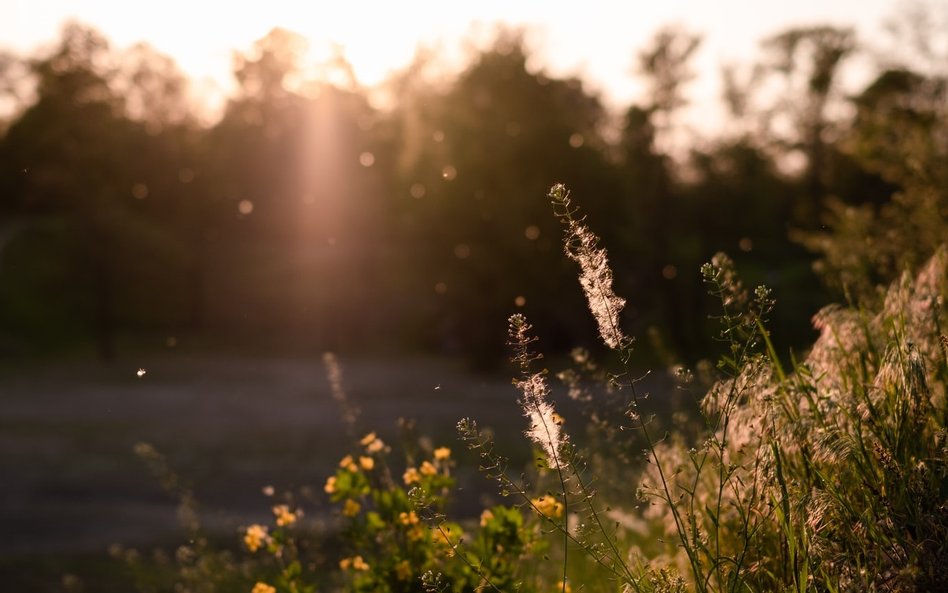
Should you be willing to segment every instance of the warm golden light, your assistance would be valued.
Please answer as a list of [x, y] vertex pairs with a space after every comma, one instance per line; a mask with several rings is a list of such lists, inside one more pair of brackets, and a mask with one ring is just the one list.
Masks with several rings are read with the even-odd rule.
[[438, 58], [456, 66], [463, 61], [463, 38], [486, 39], [493, 22], [528, 27], [533, 31], [530, 37], [541, 65], [557, 75], [582, 73], [616, 105], [639, 97], [643, 90], [630, 74], [634, 52], [661, 26], [673, 22], [705, 35], [695, 66], [694, 103], [706, 106], [690, 118], [699, 129], [714, 124], [719, 114], [708, 115], [707, 104], [718, 99], [721, 91], [717, 75], [721, 64], [757, 51], [761, 39], [791, 25], [804, 25], [816, 22], [855, 26], [863, 33], [876, 33], [884, 20], [892, 16], [893, 4], [890, 0], [841, 0], [834, 2], [815, 0], [763, 5], [747, 0], [677, 0], [656, 4], [628, 3], [592, 0], [580, 8], [573, 3], [514, 3], [492, 0], [470, 3], [433, 3], [421, 1], [350, 3], [297, 2], [274, 0], [258, 5], [170, 0], [148, 9], [144, 18], [139, 8], [112, 0], [94, 0], [78, 3], [61, 0], [46, 0], [41, 4], [14, 0], [0, 20], [0, 36], [5, 47], [27, 52], [55, 37], [62, 22], [70, 17], [98, 28], [120, 47], [144, 40], [170, 56], [197, 82], [196, 92], [220, 109], [225, 96], [234, 88], [231, 72], [233, 50], [243, 51], [278, 26], [294, 31], [308, 41], [307, 63], [311, 74], [341, 51], [353, 68], [359, 84], [374, 86], [410, 63], [419, 45], [438, 48]]

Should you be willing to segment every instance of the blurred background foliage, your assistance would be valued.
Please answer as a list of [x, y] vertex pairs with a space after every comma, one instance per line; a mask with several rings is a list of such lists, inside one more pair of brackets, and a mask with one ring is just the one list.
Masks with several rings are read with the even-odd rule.
[[390, 79], [383, 107], [357, 80], [341, 52], [322, 64], [316, 77], [306, 75], [300, 62], [305, 41], [279, 28], [233, 58], [236, 89], [218, 121], [209, 124], [197, 117], [187, 81], [171, 60], [143, 44], [121, 52], [88, 26], [68, 24], [55, 47], [32, 56], [0, 55], [0, 94], [7, 109], [0, 127], [0, 353], [7, 357], [94, 350], [104, 358], [116, 356], [128, 335], [162, 346], [189, 343], [252, 349], [274, 346], [299, 351], [421, 351], [464, 356], [481, 368], [503, 359], [505, 319], [513, 310], [525, 311], [552, 352], [597, 342], [573, 270], [561, 253], [560, 236], [545, 195], [553, 181], [569, 186], [610, 253], [620, 294], [628, 298], [628, 333], [661, 337], [662, 348], [683, 361], [707, 354], [711, 301], [705, 298], [697, 268], [719, 250], [733, 253], [749, 284], [767, 283], [779, 299], [773, 330], [783, 351], [813, 340], [805, 318], [831, 299], [878, 299], [877, 286], [928, 257], [948, 235], [948, 142], [945, 63], [917, 15], [906, 13], [900, 24], [904, 53], [877, 60], [871, 82], [854, 95], [843, 95], [838, 80], [855, 56], [869, 52], [848, 29], [826, 27], [787, 30], [765, 41], [755, 59], [724, 69], [727, 131], [714, 138], [689, 137], [676, 123], [687, 98], [691, 58], [702, 40], [692, 32], [666, 27], [635, 55], [636, 73], [646, 84], [645, 101], [613, 110], [578, 78], [558, 78], [534, 67], [522, 31], [501, 29], [451, 77], [432, 76], [427, 53]]

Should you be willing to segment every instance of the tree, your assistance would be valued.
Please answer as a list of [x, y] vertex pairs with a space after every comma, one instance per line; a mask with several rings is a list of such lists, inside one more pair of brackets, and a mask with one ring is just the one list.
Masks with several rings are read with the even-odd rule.
[[[60, 333], [91, 328], [100, 355], [107, 358], [114, 354], [114, 334], [124, 324], [149, 319], [164, 321], [173, 316], [174, 284], [166, 281], [176, 275], [154, 254], [176, 250], [167, 230], [149, 213], [150, 201], [162, 194], [160, 178], [168, 178], [170, 172], [157, 169], [175, 160], [168, 155], [177, 149], [177, 140], [160, 137], [162, 132], [128, 116], [128, 103], [118, 89], [120, 58], [98, 32], [72, 22], [64, 27], [59, 44], [50, 52], [26, 62], [35, 84], [35, 99], [18, 113], [0, 142], [4, 207], [20, 224], [20, 230], [8, 248], [4, 264], [7, 325], [26, 335]], [[154, 284], [164, 287], [166, 299], [155, 300]], [[148, 112], [150, 122], [162, 123], [161, 114]], [[179, 168], [173, 168], [170, 177], [179, 184]], [[177, 197], [173, 188], [164, 197]], [[151, 77], [155, 82], [164, 74]]]
[[832, 200], [823, 218], [824, 230], [800, 235], [801, 242], [821, 256], [817, 268], [831, 287], [845, 292], [850, 299], [869, 304], [881, 297], [881, 287], [896, 279], [904, 270], [916, 268], [931, 257], [948, 235], [948, 175], [944, 166], [948, 151], [948, 76], [944, 63], [945, 34], [933, 7], [911, 2], [902, 9], [891, 24], [895, 36], [889, 49], [881, 56], [880, 73], [852, 99], [855, 114], [841, 135], [839, 148], [864, 174], [875, 180], [874, 186], [860, 187], [855, 197], [841, 193], [839, 199]]
[[807, 158], [802, 194], [795, 209], [795, 219], [798, 225], [810, 228], [817, 226], [822, 203], [832, 182], [834, 153], [830, 143], [833, 126], [828, 110], [833, 101], [839, 98], [837, 82], [840, 67], [856, 48], [855, 36], [851, 29], [823, 26], [804, 28], [792, 28], [765, 41], [765, 47], [769, 52], [769, 71], [782, 80], [783, 86], [781, 97], [767, 116], [773, 126], [769, 132], [776, 138], [782, 138], [783, 150], [800, 151]]
[[220, 122], [210, 132], [207, 139], [208, 171], [215, 183], [208, 188], [219, 235], [210, 257], [216, 261], [215, 310], [218, 322], [234, 327], [263, 327], [293, 332], [317, 347], [335, 349], [353, 341], [378, 322], [382, 310], [371, 298], [385, 291], [371, 281], [390, 247], [383, 237], [387, 206], [380, 179], [392, 165], [384, 140], [376, 135], [377, 115], [354, 80], [351, 68], [340, 53], [318, 66], [313, 77], [304, 66], [304, 40], [294, 33], [277, 28], [256, 43], [251, 51], [235, 55], [234, 71], [239, 87]]
[[630, 223], [623, 246], [635, 257], [629, 260], [636, 262], [627, 274], [634, 280], [628, 290], [643, 296], [642, 309], [652, 313], [639, 323], [665, 327], [670, 334], [672, 346], [680, 350], [693, 351], [696, 332], [692, 326], [695, 316], [693, 311], [700, 289], [687, 280], [677, 280], [677, 270], [697, 269], [694, 237], [682, 228], [682, 192], [675, 180], [677, 174], [673, 158], [669, 153], [676, 115], [686, 103], [684, 89], [692, 75], [689, 64], [700, 44], [700, 37], [678, 28], [670, 27], [660, 30], [637, 56], [637, 72], [644, 78], [647, 100], [626, 110], [620, 145], [620, 155], [625, 184], [624, 216]]
[[562, 346], [590, 333], [566, 313], [570, 303], [581, 304], [579, 293], [551, 303], [542, 298], [566, 283], [572, 273], [559, 254], [559, 231], [551, 215], [547, 194], [551, 181], [562, 180], [581, 196], [590, 216], [611, 223], [603, 225], [615, 230], [619, 225], [612, 213], [619, 194], [617, 176], [607, 158], [601, 131], [605, 116], [601, 102], [574, 79], [555, 79], [527, 68], [528, 52], [518, 31], [500, 31], [490, 46], [477, 54], [444, 94], [430, 92], [424, 101], [413, 102], [398, 114], [414, 133], [402, 139], [410, 143], [413, 159], [402, 163], [399, 192], [404, 205], [403, 237], [414, 259], [416, 300], [432, 312], [423, 324], [429, 328], [428, 343], [445, 350], [472, 352], [478, 364], [494, 364], [500, 357], [505, 319], [518, 302], [526, 305], [535, 323]]

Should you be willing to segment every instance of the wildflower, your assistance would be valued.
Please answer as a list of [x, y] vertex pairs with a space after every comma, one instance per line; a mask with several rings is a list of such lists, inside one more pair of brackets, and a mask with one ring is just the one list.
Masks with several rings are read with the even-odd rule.
[[560, 581], [557, 585], [555, 589], [556, 592], [565, 593], [572, 593], [572, 590], [568, 582], [564, 581]]
[[272, 509], [276, 519], [276, 524], [279, 526], [288, 526], [294, 524], [297, 520], [298, 516], [298, 512], [290, 512], [288, 505], [275, 505]]
[[326, 375], [330, 386], [331, 394], [333, 398], [341, 408], [342, 415], [342, 419], [351, 432], [357, 420], [359, 413], [359, 409], [350, 402], [343, 386], [342, 368], [334, 354], [330, 352], [326, 352], [323, 356], [323, 360], [326, 371]]
[[421, 525], [416, 524], [407, 532], [406, 536], [409, 542], [414, 542], [420, 540], [424, 537], [425, 533]]
[[556, 184], [551, 188], [550, 193], [557, 215], [565, 226], [564, 250], [567, 257], [580, 265], [579, 280], [591, 311], [598, 324], [601, 338], [612, 349], [622, 348], [628, 341], [619, 328], [619, 317], [626, 301], [614, 294], [612, 287], [613, 275], [608, 263], [606, 250], [598, 247], [599, 238], [575, 217], [576, 209], [569, 198], [569, 193], [562, 184]]
[[562, 517], [564, 508], [563, 504], [558, 501], [552, 496], [547, 495], [532, 499], [531, 502], [535, 510], [541, 515], [551, 519]]
[[443, 461], [449, 459], [451, 455], [451, 450], [447, 447], [441, 447], [434, 450], [434, 459], [438, 461]]
[[446, 553], [448, 557], [453, 557], [455, 553], [454, 546], [448, 534], [450, 528], [433, 527], [432, 530], [433, 539], [435, 543], [447, 548]]
[[493, 513], [489, 509], [485, 509], [482, 513], [480, 517], [480, 527], [486, 527], [489, 521], [491, 521], [494, 517]]
[[410, 580], [412, 575], [412, 571], [411, 566], [408, 560], [404, 560], [396, 564], [395, 568], [396, 578], [401, 581], [406, 581]]
[[549, 400], [549, 389], [543, 373], [528, 375], [530, 362], [538, 357], [529, 351], [529, 346], [536, 338], [528, 335], [532, 327], [521, 314], [514, 314], [509, 319], [508, 337], [515, 354], [512, 360], [519, 363], [526, 378], [515, 382], [522, 395], [520, 402], [524, 415], [530, 420], [526, 436], [545, 451], [549, 467], [563, 468], [566, 464], [560, 453], [567, 442], [567, 436], [561, 429], [562, 419], [555, 412]]
[[361, 510], [361, 506], [358, 502], [348, 498], [345, 502], [343, 510], [343, 514], [348, 517], [353, 517], [357, 515]]
[[334, 475], [328, 478], [324, 487], [324, 491], [328, 494], [332, 494], [336, 492], [336, 483], [337, 479]]
[[375, 432], [371, 432], [363, 437], [360, 441], [360, 444], [364, 447], [369, 454], [376, 453], [384, 449], [384, 442], [378, 438]]
[[359, 460], [359, 464], [362, 469], [366, 471], [371, 471], [374, 467], [375, 462], [372, 457], [360, 456]]
[[267, 527], [258, 524], [254, 524], [247, 528], [243, 540], [245, 545], [250, 552], [256, 552], [264, 544], [270, 540]]
[[276, 593], [276, 589], [272, 586], [262, 582], [257, 582], [252, 589], [251, 593]]
[[431, 476], [437, 474], [437, 468], [430, 462], [426, 460], [421, 464], [420, 468], [420, 472], [422, 475]]
[[347, 471], [354, 472], [358, 471], [358, 467], [355, 463], [351, 455], [346, 455], [339, 463], [339, 467], [346, 469]]
[[419, 522], [419, 518], [415, 511], [411, 511], [409, 512], [401, 512], [399, 515], [399, 522], [404, 525], [414, 525]]
[[555, 411], [549, 400], [549, 389], [542, 374], [537, 373], [525, 380], [517, 382], [517, 387], [522, 391], [521, 405], [525, 415], [529, 421], [529, 427], [525, 434], [546, 453], [549, 467], [566, 467], [566, 462], [560, 453], [567, 441], [566, 435], [561, 428], [562, 420]]
[[369, 569], [369, 565], [364, 561], [361, 555], [358, 555], [353, 557], [340, 559], [339, 565], [342, 570], [347, 570], [351, 569], [361, 571], [365, 571]]
[[403, 473], [403, 480], [406, 485], [410, 485], [416, 483], [420, 481], [420, 475], [418, 470], [414, 467], [410, 467]]

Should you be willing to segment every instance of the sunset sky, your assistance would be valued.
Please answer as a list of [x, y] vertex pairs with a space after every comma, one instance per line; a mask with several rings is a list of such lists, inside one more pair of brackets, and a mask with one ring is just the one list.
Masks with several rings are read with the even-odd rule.
[[495, 21], [531, 27], [528, 39], [542, 66], [555, 75], [582, 74], [594, 89], [602, 91], [609, 104], [620, 105], [633, 101], [641, 91], [631, 76], [634, 54], [661, 25], [678, 24], [704, 35], [704, 43], [694, 63], [698, 75], [690, 93], [695, 104], [718, 100], [721, 63], [749, 61], [758, 55], [759, 40], [789, 26], [821, 24], [853, 25], [863, 40], [883, 39], [883, 23], [893, 16], [900, 3], [893, 0], [796, 0], [792, 2], [751, 0], [667, 0], [652, 2], [589, 0], [582, 2], [483, 0], [476, 2], [436, 2], [423, 0], [326, 2], [322, 0], [297, 1], [231, 2], [168, 0], [144, 3], [101, 0], [0, 0], [0, 48], [27, 53], [53, 41], [63, 21], [71, 17], [98, 28], [119, 48], [143, 39], [171, 57], [206, 89], [225, 94], [232, 84], [229, 77], [232, 50], [247, 48], [274, 27], [281, 26], [307, 36], [316, 55], [334, 42], [342, 45], [361, 82], [375, 85], [392, 69], [408, 64], [418, 44], [441, 44], [445, 52], [459, 54], [459, 40], [479, 26], [483, 32]]

